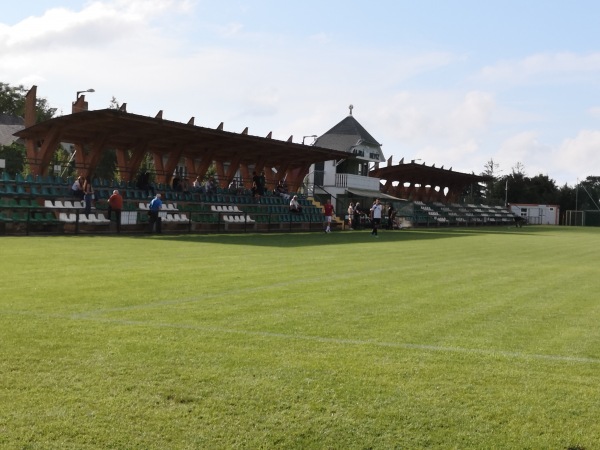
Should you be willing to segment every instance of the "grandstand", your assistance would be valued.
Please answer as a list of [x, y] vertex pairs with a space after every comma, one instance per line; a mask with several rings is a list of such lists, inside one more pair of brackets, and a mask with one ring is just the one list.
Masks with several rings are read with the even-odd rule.
[[[513, 215], [500, 207], [456, 203], [465, 185], [482, 181], [483, 177], [412, 163], [392, 165], [390, 157], [387, 167], [379, 168], [379, 161], [383, 160], [380, 145], [354, 118], [350, 106], [350, 115], [318, 139], [315, 145], [294, 144], [291, 137], [285, 141], [248, 135], [247, 128], [240, 134], [223, 131], [223, 122], [215, 129], [196, 126], [193, 118], [186, 124], [164, 120], [161, 111], [154, 118], [128, 113], [124, 103], [119, 110], [108, 109], [89, 111], [82, 94], [73, 105], [73, 113], [35, 123], [35, 85], [26, 96], [24, 128], [13, 133], [25, 144], [29, 174], [11, 176], [4, 169], [0, 175], [0, 234], [115, 232], [117, 227], [107, 217], [107, 200], [114, 189], [119, 189], [124, 199], [123, 232], [144, 232], [150, 228], [147, 211], [148, 203], [156, 191], [161, 193], [165, 202], [161, 216], [165, 231], [190, 232], [267, 231], [300, 231], [323, 230], [322, 201], [331, 200], [338, 215], [333, 225], [343, 229], [345, 212], [350, 201], [361, 200], [361, 205], [369, 205], [376, 196], [393, 203], [398, 213], [393, 228], [412, 226], [468, 226], [505, 224], [513, 221]], [[50, 163], [57, 147], [65, 143], [71, 143], [73, 161], [79, 174], [91, 179], [95, 189], [95, 200], [92, 212], [86, 215], [82, 204], [71, 196], [72, 178], [52, 175]], [[172, 184], [175, 174], [183, 173], [205, 178], [211, 166], [216, 170], [216, 191], [180, 189]], [[99, 160], [108, 148], [116, 152], [118, 180], [104, 180], [94, 176]], [[286, 200], [274, 191], [276, 184], [284, 179], [291, 192], [298, 193], [302, 214], [291, 214]], [[137, 181], [145, 155], [153, 156], [155, 182], [150, 190], [142, 189]], [[253, 197], [250, 189], [253, 172], [264, 172], [266, 192], [260, 199]], [[312, 187], [304, 180], [312, 173]], [[368, 226], [369, 218], [363, 214], [364, 225]], [[237, 188], [227, 188], [234, 180]]]
[[[108, 220], [106, 212], [108, 206], [107, 200], [114, 189], [118, 189], [124, 198], [124, 206], [122, 214], [122, 229], [126, 232], [144, 232], [148, 230], [148, 204], [152, 196], [151, 192], [138, 189], [134, 183], [94, 180], [95, 203], [91, 214], [85, 216], [83, 203], [72, 198], [70, 187], [74, 179], [49, 176], [37, 177], [29, 176], [25, 178], [18, 176], [12, 179], [4, 171], [0, 179], [0, 232], [12, 234], [28, 234], [33, 232], [70, 233], [92, 232], [96, 233], [116, 231], [116, 225]], [[163, 222], [163, 230], [184, 232], [269, 231], [299, 231], [322, 230], [323, 217], [320, 204], [303, 197], [298, 198], [303, 209], [301, 214], [290, 214], [287, 201], [270, 191], [257, 202], [249, 190], [237, 190], [233, 192], [220, 188], [213, 194], [174, 191], [169, 185], [159, 184], [155, 188], [163, 194], [164, 204], [160, 214]]]
[[[95, 200], [91, 215], [84, 215], [84, 204], [73, 199], [70, 187], [74, 179], [51, 176], [25, 177], [18, 175], [13, 179], [4, 171], [0, 177], [0, 233], [9, 234], [54, 233], [104, 233], [116, 231], [116, 225], [107, 218], [107, 199], [115, 188], [123, 195], [122, 231], [133, 233], [143, 233], [149, 229], [147, 212], [152, 193], [138, 188], [135, 183], [94, 180]], [[174, 191], [169, 185], [159, 184], [154, 188], [163, 194], [164, 207], [161, 213], [164, 231], [201, 233], [222, 232], [322, 231], [323, 218], [321, 205], [311, 197], [299, 196], [299, 201], [303, 208], [301, 215], [289, 213], [288, 202], [271, 190], [257, 202], [250, 191], [244, 189], [232, 191], [220, 188], [213, 194]], [[514, 223], [513, 214], [499, 206], [434, 202], [426, 203], [418, 200], [413, 202], [405, 202], [399, 207], [395, 228], [406, 226], [420, 227], [505, 225]], [[339, 229], [343, 222], [338, 218], [337, 225]]]

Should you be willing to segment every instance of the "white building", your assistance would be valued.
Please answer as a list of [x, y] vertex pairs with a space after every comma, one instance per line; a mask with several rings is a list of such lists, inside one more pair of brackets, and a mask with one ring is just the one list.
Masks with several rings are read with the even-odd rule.
[[510, 210], [514, 215], [523, 217], [528, 224], [547, 225], [558, 225], [559, 221], [560, 209], [558, 205], [519, 204], [514, 203], [510, 205]]
[[381, 146], [352, 115], [352, 106], [350, 106], [350, 114], [327, 132], [316, 139], [314, 145], [321, 147], [342, 151], [354, 156], [348, 159], [329, 161], [318, 163], [311, 166], [307, 181], [308, 189], [313, 192], [315, 196], [330, 196], [336, 210], [340, 208], [345, 208], [348, 198], [358, 197], [371, 199], [376, 198], [395, 200], [399, 199], [380, 192], [380, 178], [369, 177], [369, 171], [378, 164], [385, 161]]

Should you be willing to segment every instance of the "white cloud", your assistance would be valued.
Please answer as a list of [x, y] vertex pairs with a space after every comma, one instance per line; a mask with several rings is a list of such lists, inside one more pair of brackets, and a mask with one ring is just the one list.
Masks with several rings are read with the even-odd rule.
[[586, 77], [597, 77], [600, 72], [600, 53], [579, 54], [568, 52], [561, 53], [542, 53], [529, 56], [520, 60], [511, 60], [501, 61], [493, 65], [484, 67], [479, 74], [479, 78], [489, 82], [500, 82], [509, 84], [538, 82], [549, 80], [569, 80], [575, 75]]
[[563, 168], [571, 172], [581, 179], [589, 175], [600, 175], [600, 130], [581, 130], [576, 137], [564, 140], [557, 153], [557, 163]]
[[593, 118], [600, 119], [600, 105], [599, 107], [595, 107], [589, 108], [588, 112]]
[[[552, 151], [550, 147], [543, 144], [539, 141], [539, 137], [537, 131], [523, 131], [506, 139], [501, 145], [499, 151], [495, 154], [494, 159], [500, 166], [499, 168], [504, 175], [509, 174], [518, 163], [524, 164], [525, 173], [530, 176], [538, 174], [539, 172], [538, 162], [546, 160]], [[528, 160], [528, 164], [523, 163]]]
[[159, 17], [168, 10], [175, 11], [185, 11], [189, 6], [186, 1], [160, 0], [145, 1], [141, 0], [117, 1], [110, 2], [92, 2], [80, 11], [74, 11], [64, 8], [52, 8], [39, 17], [30, 17], [11, 27], [5, 26], [0, 27], [0, 48], [5, 56], [26, 52], [37, 54], [51, 50], [68, 48], [89, 50], [90, 46], [95, 47], [103, 47], [111, 43], [143, 32], [149, 20]]
[[389, 99], [386, 105], [378, 106], [378, 120], [399, 140], [416, 143], [423, 140], [434, 141], [445, 140], [453, 144], [467, 140], [485, 131], [489, 126], [496, 107], [493, 95], [487, 92], [475, 91], [463, 93], [447, 91], [413, 92], [403, 91]]
[[461, 104], [458, 105], [451, 114], [449, 126], [456, 131], [458, 135], [469, 135], [474, 132], [479, 132], [485, 130], [489, 125], [490, 120], [496, 105], [492, 94], [485, 92], [473, 91], [466, 94]]

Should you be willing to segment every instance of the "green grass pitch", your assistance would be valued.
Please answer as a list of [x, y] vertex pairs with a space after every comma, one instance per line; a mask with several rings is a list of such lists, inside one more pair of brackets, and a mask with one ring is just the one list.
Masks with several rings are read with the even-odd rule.
[[600, 447], [600, 325], [599, 228], [522, 227], [382, 231], [376, 239], [368, 231], [282, 234], [19, 237], [0, 237], [0, 448], [15, 449], [468, 449], [592, 449]]

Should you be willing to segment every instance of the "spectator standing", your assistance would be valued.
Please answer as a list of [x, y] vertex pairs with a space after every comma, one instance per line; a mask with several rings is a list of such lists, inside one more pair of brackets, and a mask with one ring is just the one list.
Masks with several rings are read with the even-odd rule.
[[355, 229], [359, 229], [360, 227], [360, 217], [361, 213], [360, 208], [360, 202], [359, 204], [358, 200], [354, 206], [353, 215], [353, 228]]
[[396, 213], [392, 203], [389, 203], [388, 209], [387, 212], [388, 216], [387, 229], [392, 230], [394, 229], [394, 224]]
[[323, 208], [325, 219], [326, 226], [325, 230], [326, 234], [331, 232], [331, 224], [334, 211], [334, 209], [330, 199], [329, 198]]
[[71, 192], [74, 197], [81, 201], [84, 197], [83, 185], [83, 181], [82, 177], [78, 177], [74, 182], [71, 188]]
[[373, 205], [370, 210], [373, 227], [371, 235], [378, 237], [378, 228], [381, 222], [382, 212], [382, 206], [379, 199], [376, 199]]
[[260, 185], [260, 178], [255, 171], [254, 173], [253, 171], [252, 186], [252, 194], [255, 199], [257, 199], [257, 202], [260, 203], [261, 196]]
[[111, 220], [112, 213], [114, 212], [117, 229], [117, 232], [120, 233], [121, 229], [121, 216], [123, 205], [123, 199], [118, 190], [114, 190], [112, 194], [108, 200], [108, 220]]
[[91, 213], [91, 209], [94, 192], [90, 179], [86, 176], [83, 187], [84, 199], [83, 197], [85, 207], [84, 208], [84, 212], [87, 216]]
[[266, 183], [265, 172], [263, 171], [262, 170], [258, 180], [258, 188], [259, 194], [261, 197], [265, 195], [266, 189]]
[[150, 228], [150, 232], [155, 231], [160, 234], [162, 232], [161, 227], [161, 218], [159, 214], [162, 207], [161, 194], [156, 194], [156, 195], [149, 205]]
[[352, 225], [354, 213], [354, 206], [352, 202], [350, 202], [348, 208], [348, 225], [350, 230], [353, 230]]

